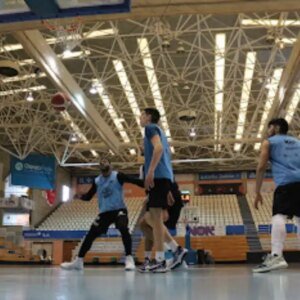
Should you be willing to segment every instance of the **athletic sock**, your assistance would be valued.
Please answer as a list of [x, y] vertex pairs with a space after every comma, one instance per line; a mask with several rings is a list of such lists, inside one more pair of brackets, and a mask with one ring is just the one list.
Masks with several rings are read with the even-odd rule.
[[151, 259], [152, 251], [145, 251], [145, 259], [149, 259], [150, 260]]
[[173, 240], [170, 242], [166, 244], [171, 248], [172, 252], [176, 252], [177, 249], [179, 245], [178, 244], [175, 240]]
[[169, 246], [168, 247], [168, 243], [164, 242], [164, 251], [166, 252], [170, 250], [171, 250]]
[[283, 251], [284, 243], [286, 236], [286, 230], [285, 226], [286, 222], [286, 216], [280, 215], [282, 214], [278, 214], [272, 217], [271, 243], [272, 247], [272, 255], [276, 254], [281, 257]]
[[161, 262], [165, 260], [165, 255], [163, 251], [159, 252], [161, 251], [157, 251], [155, 257], [157, 262]]

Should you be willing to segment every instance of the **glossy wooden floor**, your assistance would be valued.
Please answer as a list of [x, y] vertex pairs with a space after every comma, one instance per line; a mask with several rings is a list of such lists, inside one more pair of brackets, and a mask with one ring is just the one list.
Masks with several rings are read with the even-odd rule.
[[182, 300], [188, 299], [221, 300], [248, 300], [261, 299], [290, 300], [299, 299], [300, 265], [292, 265], [289, 269], [265, 274], [252, 274], [250, 265], [218, 265], [213, 267], [201, 268], [192, 268], [165, 274], [141, 274], [137, 272], [125, 272], [120, 268], [86, 268], [84, 272], [65, 271], [58, 268], [22, 267], [0, 267], [0, 300], [42, 300], [46, 299], [65, 300], [96, 300], [103, 299], [108, 300], [112, 299], [133, 300], [163, 299]]

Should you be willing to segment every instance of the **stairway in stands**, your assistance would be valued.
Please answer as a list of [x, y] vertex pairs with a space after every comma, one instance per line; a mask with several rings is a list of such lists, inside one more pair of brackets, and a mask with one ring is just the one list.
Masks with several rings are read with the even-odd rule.
[[238, 196], [238, 202], [240, 210], [241, 216], [242, 214], [243, 221], [245, 228], [245, 233], [250, 251], [258, 251], [262, 250], [262, 248], [258, 234], [257, 227], [256, 229], [255, 223], [252, 216], [251, 211], [246, 198], [245, 196]]

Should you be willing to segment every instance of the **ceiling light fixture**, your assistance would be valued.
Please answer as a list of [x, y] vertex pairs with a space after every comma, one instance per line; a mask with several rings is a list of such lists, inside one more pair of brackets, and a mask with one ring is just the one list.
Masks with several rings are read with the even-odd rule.
[[[215, 119], [214, 138], [216, 141], [221, 139], [222, 131], [222, 114], [223, 110], [224, 90], [225, 65], [225, 57], [226, 37], [226, 33], [220, 33], [215, 35]], [[217, 143], [214, 147], [215, 151], [221, 151], [221, 145]]]
[[[248, 52], [247, 54], [245, 66], [244, 77], [242, 89], [242, 93], [240, 103], [238, 122], [236, 133], [236, 137], [235, 137], [237, 140], [242, 138], [244, 130], [245, 125], [248, 106], [249, 101], [250, 97], [252, 83], [255, 66], [256, 60], [256, 52]], [[241, 147], [241, 143], [237, 143], [233, 146], [235, 151], [240, 151]]]
[[[170, 130], [166, 116], [165, 108], [163, 103], [161, 94], [156, 75], [154, 68], [153, 60], [152, 59], [150, 49], [147, 38], [139, 38], [138, 41], [139, 48], [143, 61], [147, 77], [153, 97], [156, 108], [158, 109], [161, 115], [161, 121], [162, 127], [169, 141], [172, 141], [171, 133]], [[174, 147], [170, 148], [173, 154], [175, 150]]]
[[192, 128], [191, 128], [189, 133], [190, 137], [195, 137], [196, 136], [196, 132], [194, 127]]
[[34, 101], [34, 98], [32, 92], [29, 92], [28, 96], [26, 98], [27, 101], [30, 102]]
[[113, 64], [125, 94], [131, 109], [139, 128], [142, 135], [143, 136], [144, 135], [144, 131], [142, 127], [140, 125], [140, 118], [141, 112], [134, 93], [123, 64], [121, 60], [113, 60]]
[[[270, 84], [270, 88], [267, 95], [267, 99], [266, 100], [264, 109], [260, 123], [259, 129], [257, 134], [257, 138], [262, 138], [262, 134], [263, 130], [266, 125], [267, 124], [265, 124], [267, 120], [275, 99], [276, 94], [280, 80], [282, 74], [283, 68], [279, 68], [274, 70], [272, 78]], [[259, 150], [261, 145], [261, 143], [255, 143], [254, 148], [255, 150]]]

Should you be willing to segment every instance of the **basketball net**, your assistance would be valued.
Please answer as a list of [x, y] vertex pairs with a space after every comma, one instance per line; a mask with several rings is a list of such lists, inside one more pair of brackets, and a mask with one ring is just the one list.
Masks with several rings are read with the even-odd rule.
[[82, 21], [80, 17], [78, 17], [68, 23], [69, 24], [62, 24], [60, 19], [46, 20], [42, 21], [44, 25], [49, 31], [53, 32], [56, 37], [56, 42], [61, 44], [65, 50], [67, 50], [71, 51], [82, 42], [83, 34], [82, 35], [83, 26]]

